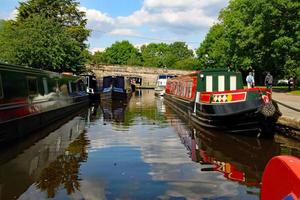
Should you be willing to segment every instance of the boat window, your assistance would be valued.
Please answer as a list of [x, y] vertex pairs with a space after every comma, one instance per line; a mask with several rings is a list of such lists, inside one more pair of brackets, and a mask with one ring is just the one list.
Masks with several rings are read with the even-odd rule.
[[68, 81], [68, 86], [69, 94], [73, 92], [72, 89], [72, 82], [70, 81]]
[[159, 75], [159, 79], [166, 79], [168, 77], [165, 75]]
[[3, 96], [3, 89], [2, 84], [1, 73], [0, 75], [0, 99], [3, 98], [4, 94]]
[[236, 90], [236, 76], [230, 76], [230, 90]]
[[191, 82], [187, 83], [189, 84], [188, 88], [189, 86], [189, 90], [188, 97], [191, 98], [192, 96], [192, 89], [193, 83]]
[[225, 77], [223, 74], [222, 76], [218, 76], [218, 91], [220, 91], [221, 92], [225, 90]]
[[210, 76], [206, 76], [206, 92], [212, 92], [213, 90], [213, 78], [210, 74]]
[[45, 78], [43, 78], [43, 81], [44, 93], [46, 95], [49, 93], [47, 79]]
[[117, 88], [124, 88], [124, 77], [120, 76], [119, 76], [114, 79], [113, 80], [113, 86]]
[[27, 78], [28, 91], [29, 95], [33, 95], [38, 94], [38, 87], [37, 78], [33, 77], [29, 77], [31, 78]]
[[108, 88], [112, 86], [112, 77], [110, 76], [106, 77], [104, 77], [103, 80], [103, 88]]

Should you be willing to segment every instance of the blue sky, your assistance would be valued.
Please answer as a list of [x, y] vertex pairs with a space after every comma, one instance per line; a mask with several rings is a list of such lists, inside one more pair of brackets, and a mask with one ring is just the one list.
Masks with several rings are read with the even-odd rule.
[[[170, 43], [176, 41], [185, 41], [193, 49], [197, 48], [212, 25], [217, 22], [217, 17], [220, 10], [227, 6], [229, 0], [80, 0], [80, 9], [86, 12], [88, 23], [88, 28], [93, 31], [87, 42], [91, 51], [102, 50], [118, 40], [128, 40], [136, 46], [139, 46], [153, 42], [163, 42]], [[15, 9], [18, 5], [18, 0], [0, 0], [0, 18], [5, 19], [9, 19], [14, 17]]]

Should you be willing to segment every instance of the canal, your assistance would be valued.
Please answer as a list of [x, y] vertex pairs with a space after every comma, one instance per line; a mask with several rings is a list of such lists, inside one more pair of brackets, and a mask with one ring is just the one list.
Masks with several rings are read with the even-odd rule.
[[186, 121], [176, 114], [171, 108], [164, 104], [163, 99], [155, 97], [153, 90], [142, 90], [135, 93], [128, 104], [124, 105], [117, 102], [112, 103], [104, 102], [99, 106], [95, 105], [64, 121], [62, 125], [50, 127], [17, 144], [6, 149], [2, 149], [0, 153], [0, 200], [20, 199], [154, 199], [259, 199], [262, 173], [266, 164], [273, 156], [283, 154], [294, 155], [300, 158], [300, 147], [298, 143], [278, 135], [273, 139], [258, 139], [250, 137], [238, 136], [205, 130]]

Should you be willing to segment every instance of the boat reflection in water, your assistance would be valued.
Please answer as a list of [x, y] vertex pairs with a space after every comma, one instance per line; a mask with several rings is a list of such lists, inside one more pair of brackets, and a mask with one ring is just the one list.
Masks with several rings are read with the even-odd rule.
[[166, 116], [169, 120], [170, 123], [176, 131], [182, 142], [189, 151], [190, 156], [192, 160], [201, 164], [201, 171], [215, 171], [223, 173], [224, 177], [230, 180], [238, 182], [249, 187], [254, 186], [260, 189], [262, 176], [264, 169], [269, 160], [274, 156], [283, 154], [281, 144], [277, 143], [270, 139], [263, 140], [259, 140], [255, 138], [242, 136], [237, 136], [229, 134], [225, 134], [214, 132], [210, 132], [194, 125], [184, 125], [181, 120], [172, 118], [170, 108], [166, 105]]
[[[19, 153], [19, 147], [10, 147], [9, 151], [0, 153], [0, 199], [3, 200], [20, 198], [21, 199], [42, 199], [55, 197], [56, 193], [61, 190], [65, 190], [67, 194], [71, 194], [80, 187], [79, 180], [79, 170], [81, 163], [87, 159], [87, 153], [86, 149], [89, 143], [85, 135], [85, 119], [81, 116], [77, 116], [44, 138], [40, 140], [25, 150], [23, 148], [23, 153]], [[13, 156], [13, 152], [17, 152]]]
[[110, 101], [102, 101], [101, 104], [102, 113], [103, 113], [104, 122], [110, 122], [121, 123], [125, 121], [125, 111], [127, 104], [127, 102], [125, 101], [117, 100], [114, 100]]

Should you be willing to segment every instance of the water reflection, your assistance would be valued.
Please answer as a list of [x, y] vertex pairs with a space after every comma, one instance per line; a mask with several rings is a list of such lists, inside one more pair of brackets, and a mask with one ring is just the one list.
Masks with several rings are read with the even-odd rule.
[[254, 138], [230, 135], [208, 131], [187, 122], [175, 113], [169, 107], [164, 105], [163, 98], [155, 98], [153, 90], [142, 90], [133, 94], [131, 100], [125, 104], [110, 104], [104, 101], [100, 105], [94, 104], [86, 111], [87, 115], [76, 117], [46, 137], [16, 150], [12, 148], [0, 154], [0, 199], [98, 199], [247, 199], [259, 199], [259, 192], [262, 173], [266, 164], [271, 157], [281, 154], [292, 154], [299, 157], [299, 144], [282, 137], [275, 137], [275, 140], [258, 140]]
[[113, 100], [115, 101], [107, 101], [101, 102], [101, 106], [103, 114], [104, 121], [107, 122], [112, 122], [119, 123], [119, 124], [125, 121], [125, 111], [127, 104], [127, 102], [125, 101]]
[[300, 157], [300, 145], [291, 139], [288, 139], [281, 136], [276, 136], [275, 140], [269, 139], [260, 139], [238, 135], [226, 134], [220, 132], [207, 130], [194, 124], [183, 124], [180, 118], [174, 118], [174, 113], [171, 108], [167, 106], [166, 109], [166, 116], [170, 123], [174, 128], [184, 146], [188, 149], [190, 157], [194, 162], [199, 162], [201, 165], [201, 171], [214, 171], [221, 172], [226, 179], [238, 182], [247, 186], [254, 186], [258, 188], [261, 186], [261, 181], [263, 172], [266, 165], [271, 158], [277, 155], [292, 155]]
[[[86, 149], [88, 141], [83, 139], [85, 138], [84, 127], [85, 123], [81, 116], [78, 116], [65, 124], [55, 131], [26, 149], [23, 149], [22, 153], [19, 152], [13, 156], [9, 153], [20, 147], [11, 147], [8, 151], [4, 151], [0, 154], [3, 162], [0, 166], [0, 187], [1, 185], [0, 199], [6, 200], [18, 198], [23, 193], [24, 193], [31, 184], [35, 183], [37, 187], [46, 192], [48, 197], [54, 197], [58, 187], [63, 185], [70, 194], [74, 188], [78, 188], [77, 178], [79, 166], [79, 163], [87, 158]], [[10, 160], [6, 160], [8, 155], [10, 155]], [[27, 199], [32, 199], [29, 196]]]

